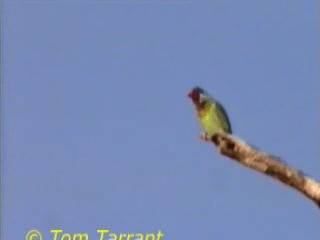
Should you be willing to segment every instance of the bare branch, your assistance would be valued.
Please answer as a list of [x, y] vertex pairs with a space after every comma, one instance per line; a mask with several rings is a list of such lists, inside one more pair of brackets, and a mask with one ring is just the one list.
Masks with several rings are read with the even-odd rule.
[[224, 155], [234, 160], [247, 167], [262, 173], [271, 177], [298, 191], [314, 202], [320, 209], [320, 184], [314, 180], [306, 176], [301, 172], [294, 169], [288, 166], [278, 158], [260, 152], [254, 148], [235, 138], [229, 135], [225, 134], [217, 134], [210, 137], [212, 138], [204, 137], [199, 137], [204, 140], [213, 142], [217, 147], [222, 155]]

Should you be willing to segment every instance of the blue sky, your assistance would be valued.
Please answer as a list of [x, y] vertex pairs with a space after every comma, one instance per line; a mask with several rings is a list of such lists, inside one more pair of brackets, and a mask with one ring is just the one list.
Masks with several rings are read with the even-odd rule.
[[51, 229], [63, 229], [65, 233], [88, 233], [91, 239], [98, 239], [96, 229], [105, 228], [115, 232], [152, 232], [163, 231], [166, 239], [300, 239], [311, 240], [319, 238], [319, 210], [309, 200], [273, 180], [247, 169], [220, 155], [214, 147], [198, 140], [200, 129], [192, 106], [186, 95], [194, 85], [202, 86], [224, 105], [229, 115], [234, 135], [266, 152], [279, 156], [290, 165], [320, 180], [319, 125], [319, 60], [317, 11], [319, 4], [315, 1], [280, 0], [260, 1], [106, 1], [2, 1], [2, 231], [3, 239], [23, 239], [29, 230], [36, 229], [42, 232], [44, 239], [52, 239]]

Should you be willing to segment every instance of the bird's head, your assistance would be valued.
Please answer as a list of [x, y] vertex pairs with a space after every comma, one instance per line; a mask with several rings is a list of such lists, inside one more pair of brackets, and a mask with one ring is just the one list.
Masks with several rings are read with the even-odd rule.
[[195, 105], [199, 105], [203, 103], [207, 98], [208, 95], [202, 88], [198, 87], [194, 87], [188, 95], [189, 99], [190, 97], [191, 99]]

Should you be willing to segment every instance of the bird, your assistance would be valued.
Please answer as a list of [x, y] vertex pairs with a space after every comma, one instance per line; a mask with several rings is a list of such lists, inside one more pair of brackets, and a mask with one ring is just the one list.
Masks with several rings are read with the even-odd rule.
[[205, 140], [208, 140], [210, 136], [221, 133], [232, 134], [232, 130], [230, 122], [226, 111], [222, 105], [212, 97], [203, 89], [197, 86], [192, 89], [189, 93], [188, 96], [192, 101], [195, 107], [197, 114], [198, 119], [204, 131], [204, 135], [199, 137]]

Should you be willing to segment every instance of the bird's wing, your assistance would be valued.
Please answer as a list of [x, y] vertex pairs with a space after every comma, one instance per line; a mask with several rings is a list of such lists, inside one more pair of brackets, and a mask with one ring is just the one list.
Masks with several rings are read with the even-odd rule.
[[224, 126], [223, 126], [228, 133], [232, 134], [232, 130], [231, 126], [226, 110], [224, 108], [219, 102], [215, 101], [216, 105], [216, 106], [218, 109], [217, 113], [218, 117], [220, 120], [220, 121], [224, 123]]

